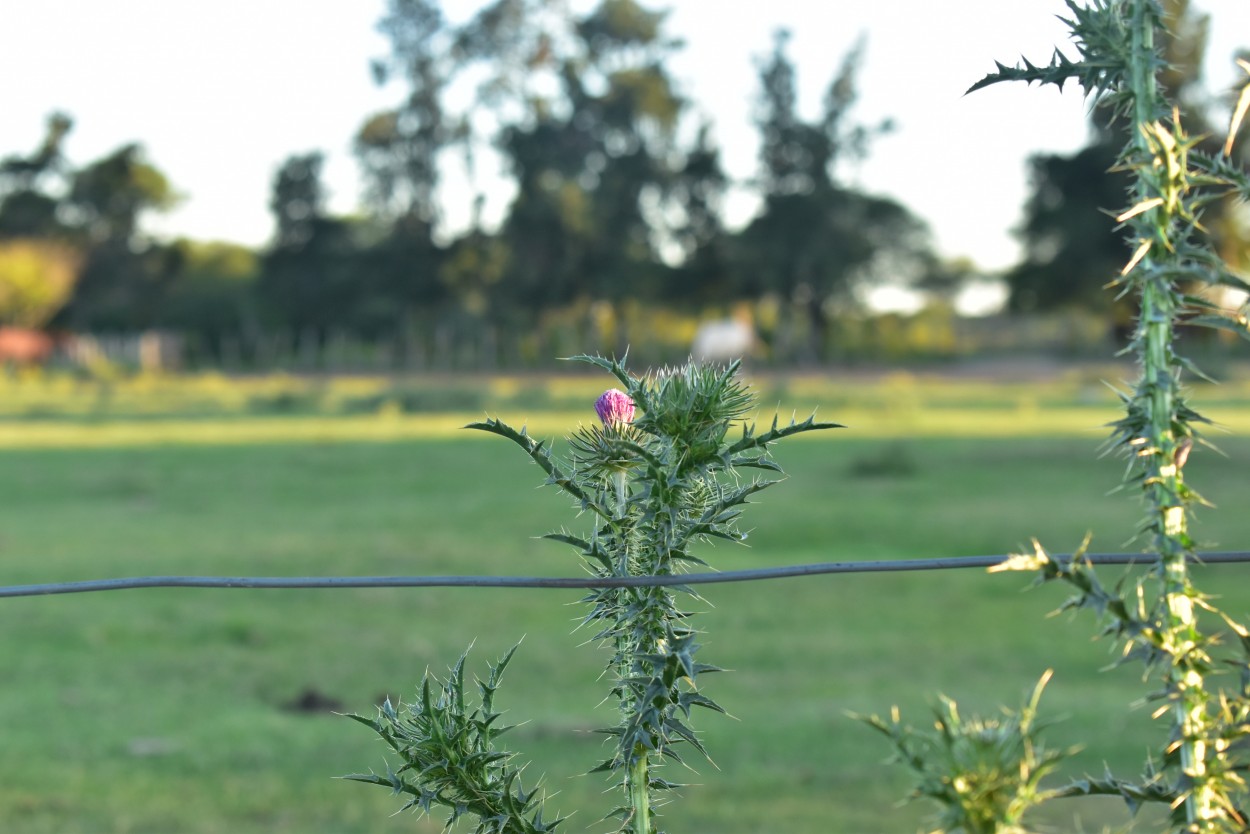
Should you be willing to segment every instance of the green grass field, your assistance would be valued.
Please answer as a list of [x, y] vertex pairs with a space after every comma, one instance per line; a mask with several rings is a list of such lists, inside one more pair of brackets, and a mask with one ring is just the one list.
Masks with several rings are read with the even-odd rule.
[[[576, 812], [566, 830], [608, 831], [598, 818], [614, 803], [598, 777], [578, 776], [603, 753], [600, 738], [586, 731], [613, 721], [598, 675], [606, 656], [573, 630], [578, 592], [535, 590], [423, 589], [276, 591], [166, 589], [0, 600], [0, 717], [6, 732], [0, 766], [0, 830], [14, 832], [434, 832], [442, 822], [390, 815], [401, 804], [384, 791], [331, 777], [385, 764], [383, 750], [365, 729], [341, 717], [291, 707], [309, 689], [351, 711], [369, 711], [381, 695], [408, 697], [426, 667], [442, 671], [472, 641], [475, 669], [525, 636], [499, 699], [519, 727], [511, 741], [552, 793], [551, 811]], [[464, 415], [371, 414], [66, 417], [67, 410], [0, 424], [0, 584], [138, 575], [581, 574], [573, 552], [534, 536], [579, 521], [514, 447], [497, 438], [450, 431]], [[1132, 702], [1147, 691], [1135, 667], [1099, 672], [1111, 659], [1090, 618], [1046, 617], [1066, 596], [1060, 587], [1031, 590], [1027, 575], [950, 571], [793, 579], [706, 588], [703, 659], [733, 671], [707, 680], [710, 693], [734, 716], [697, 716], [716, 764], [671, 777], [694, 784], [661, 823], [671, 832], [903, 832], [919, 830], [924, 806], [896, 806], [907, 790], [905, 774], [885, 764], [885, 744], [845, 712], [883, 712], [896, 702], [917, 725], [938, 691], [956, 697], [966, 710], [1016, 706], [1046, 667], [1057, 671], [1042, 704], [1047, 715], [1066, 717], [1048, 736], [1057, 744], [1083, 744], [1075, 771], [1134, 767], [1160, 730]], [[1004, 553], [1036, 535], [1054, 552], [1068, 552], [1091, 530], [1096, 550], [1121, 550], [1139, 515], [1132, 496], [1105, 494], [1119, 482], [1121, 462], [1095, 458], [1113, 406], [1042, 387], [1021, 407], [1016, 386], [932, 386], [894, 381], [858, 390], [838, 406], [837, 393], [791, 383], [773, 400], [857, 427], [779, 446], [777, 456], [792, 477], [749, 508], [750, 547], [718, 547], [701, 554], [720, 570], [847, 559], [888, 559]], [[1239, 432], [1217, 441], [1229, 457], [1196, 453], [1187, 470], [1194, 485], [1221, 508], [1199, 513], [1198, 539], [1228, 549], [1245, 548], [1245, 403], [1231, 395], [1209, 409]], [[1096, 830], [1128, 821], [1117, 804], [1053, 805], [1049, 819], [1060, 830]], [[1250, 610], [1244, 565], [1202, 570], [1199, 582], [1237, 616]], [[559, 402], [532, 413], [501, 407], [490, 411], [550, 432], [578, 419]]]

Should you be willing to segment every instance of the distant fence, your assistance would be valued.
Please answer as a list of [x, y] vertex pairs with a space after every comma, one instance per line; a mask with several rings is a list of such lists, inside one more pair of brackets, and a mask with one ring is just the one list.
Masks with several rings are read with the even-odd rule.
[[[65, 594], [150, 588], [317, 589], [419, 587], [462, 587], [576, 589], [698, 585], [837, 574], [921, 571], [995, 567], [1008, 561], [1009, 555], [920, 559], [836, 562], [684, 575], [587, 578], [496, 576], [226, 577], [182, 576], [153, 576], [11, 586], [0, 586], [0, 598]], [[1083, 554], [1082, 559], [1096, 565], [1132, 565], [1149, 563], [1150, 555], [1141, 553]], [[1191, 558], [1194, 565], [1207, 565], [1250, 562], [1250, 551], [1219, 551], [1196, 554]], [[1050, 557], [1057, 561], [1071, 559], [1074, 554], [1055, 554]]]
[[74, 334], [63, 339], [57, 350], [60, 357], [77, 366], [89, 368], [105, 363], [138, 369], [149, 372], [180, 370], [184, 364], [185, 340], [180, 334], [161, 331], [146, 331], [138, 334]]
[[54, 357], [61, 362], [88, 370], [105, 365], [148, 372], [171, 372], [189, 369], [210, 369], [228, 372], [358, 373], [388, 373], [398, 371], [496, 370], [536, 365], [541, 357], [582, 353], [587, 342], [600, 343], [573, 335], [536, 332], [515, 335], [493, 325], [468, 326], [442, 321], [421, 332], [371, 339], [336, 330], [326, 334], [310, 332], [278, 331], [250, 334], [226, 334], [212, 340], [190, 334], [156, 331], [119, 334], [75, 334], [62, 339]]
[[269, 330], [202, 335], [189, 332], [155, 331], [113, 334], [95, 333], [66, 334], [58, 339], [57, 358], [88, 370], [103, 363], [146, 371], [209, 369], [227, 372], [362, 373], [522, 369], [542, 365], [554, 357], [585, 353], [618, 354], [628, 345], [636, 359], [653, 365], [680, 362], [703, 349], [700, 338], [717, 325], [745, 328], [733, 350], [756, 364], [780, 366], [841, 362], [1043, 353], [1073, 356], [1105, 356], [1113, 342], [1107, 318], [1088, 313], [962, 318], [945, 311], [848, 317], [832, 321], [820, 347], [811, 342], [810, 323], [799, 317], [754, 322], [714, 319], [660, 309], [630, 311], [606, 322], [591, 314], [569, 315], [527, 326], [501, 324], [458, 316], [433, 317], [391, 334], [367, 337], [343, 329]]

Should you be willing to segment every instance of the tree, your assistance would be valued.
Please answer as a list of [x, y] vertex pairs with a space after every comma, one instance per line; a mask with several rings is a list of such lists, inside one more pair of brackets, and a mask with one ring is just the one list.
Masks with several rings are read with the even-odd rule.
[[[1026, 203], [1024, 221], [1017, 232], [1025, 244], [1025, 258], [1007, 273], [1008, 309], [1023, 313], [1075, 306], [1109, 312], [1117, 301], [1104, 287], [1124, 264], [1125, 245], [1114, 218], [1100, 208], [1121, 204], [1129, 180], [1122, 174], [1111, 174], [1124, 140], [1109, 130], [1102, 130], [1094, 143], [1073, 155], [1045, 154], [1030, 159], [1031, 193]], [[1123, 310], [1118, 315], [1127, 319], [1130, 314]]]
[[141, 232], [145, 215], [172, 207], [179, 198], [166, 175], [148, 160], [141, 145], [132, 142], [74, 171], [62, 149], [73, 122], [67, 115], [56, 113], [49, 117], [46, 137], [32, 155], [9, 157], [0, 162], [0, 239], [14, 242], [7, 259], [9, 274], [48, 284], [40, 291], [39, 314], [25, 313], [58, 326], [79, 329], [130, 330], [161, 326], [164, 297], [177, 280], [184, 254], [178, 247], [160, 244]]
[[48, 323], [69, 299], [78, 277], [79, 257], [77, 253], [65, 245], [44, 240], [14, 239], [0, 242], [0, 326], [9, 325], [25, 328], [39, 328]]
[[63, 177], [67, 166], [62, 149], [65, 138], [74, 124], [68, 115], [57, 112], [49, 117], [46, 135], [37, 150], [30, 156], [9, 156], [0, 161], [0, 239], [25, 237], [38, 238], [59, 236], [64, 232], [64, 226], [56, 214], [61, 201], [49, 187], [48, 179]]
[[321, 182], [322, 153], [314, 152], [289, 157], [280, 167], [273, 180], [270, 205], [275, 221], [274, 242], [264, 256], [258, 291], [269, 320], [323, 341], [332, 327], [351, 325], [353, 313], [362, 300], [361, 283], [358, 279], [358, 250], [351, 225], [343, 220], [327, 216], [324, 207], [325, 190]]
[[355, 138], [356, 153], [366, 179], [368, 200], [376, 213], [391, 218], [414, 215], [430, 226], [438, 219], [436, 193], [439, 177], [439, 157], [452, 135], [446, 122], [442, 99], [445, 84], [453, 68], [449, 62], [445, 22], [436, 0], [390, 0], [388, 12], [377, 27], [391, 42], [391, 56], [373, 62], [374, 76], [380, 85], [397, 76], [409, 86], [408, 96], [400, 106], [368, 117]]
[[448, 294], [454, 296], [460, 309], [472, 316], [484, 318], [490, 311], [491, 299], [504, 275], [508, 262], [508, 252], [499, 237], [485, 233], [478, 224], [471, 231], [457, 239], [447, 248], [439, 276]]
[[[707, 129], [687, 154], [677, 148], [676, 130], [685, 106], [664, 64], [679, 44], [663, 32], [666, 13], [650, 10], [635, 0], [602, 0], [585, 15], [571, 17], [561, 0], [494, 0], [461, 26], [448, 25], [434, 0], [394, 0], [380, 27], [391, 43], [390, 55], [376, 66], [379, 79], [401, 78], [410, 89], [404, 106], [371, 117], [357, 136], [357, 152], [371, 180], [372, 205], [382, 220], [394, 223], [409, 205], [407, 247], [414, 249], [416, 229], [429, 228], [431, 243], [423, 248], [434, 268], [421, 268], [421, 276], [438, 275], [442, 295], [426, 280], [427, 305], [437, 297], [471, 315], [525, 325], [550, 308], [679, 292], [686, 300], [709, 298], [723, 271], [723, 232], [717, 212], [726, 183]], [[472, 176], [477, 152], [488, 143], [503, 154], [517, 189], [497, 231], [482, 227], [482, 194], [468, 194], [475, 207], [470, 227], [455, 239], [439, 226], [440, 216], [433, 207], [440, 154], [461, 149]], [[697, 260], [691, 271], [676, 273], [659, 258], [661, 244]], [[454, 83], [473, 91], [472, 105], [450, 108], [445, 91]], [[396, 262], [379, 254], [379, 267], [393, 269]], [[397, 196], [416, 194], [423, 199], [406, 203]]]
[[698, 132], [694, 147], [687, 152], [681, 165], [672, 178], [670, 194], [680, 216], [672, 229], [674, 241], [681, 249], [682, 259], [665, 294], [670, 298], [702, 305], [724, 303], [732, 297], [731, 261], [722, 213], [722, 203], [730, 181], [721, 165], [719, 151], [712, 141], [710, 124], [704, 123]]
[[177, 278], [183, 260], [176, 247], [156, 243], [141, 232], [141, 219], [145, 214], [170, 208], [179, 199], [166, 175], [148, 161], [141, 146], [132, 142], [73, 173], [65, 205], [66, 222], [85, 253], [82, 272], [74, 297], [56, 318], [59, 323], [77, 329], [135, 330], [158, 326], [165, 293]]
[[142, 146], [132, 142], [74, 173], [67, 201], [73, 223], [91, 243], [129, 245], [135, 241], [141, 216], [149, 211], [163, 211], [173, 207], [179, 198], [166, 176], [147, 160]]
[[258, 254], [245, 246], [221, 242], [201, 242], [183, 239], [172, 244], [182, 263], [178, 280], [172, 285], [162, 306], [161, 324], [199, 340], [199, 346], [222, 359], [225, 340], [242, 334], [254, 338], [258, 327], [255, 294], [260, 272]]
[[[614, 301], [651, 295], [659, 290], [664, 269], [657, 256], [655, 223], [671, 180], [675, 129], [684, 105], [663, 64], [678, 44], [663, 34], [664, 13], [647, 10], [633, 0], [604, 0], [585, 17], [573, 20], [567, 37], [557, 38], [541, 59], [552, 66], [559, 81], [559, 98], [537, 98], [526, 121], [504, 128], [499, 143], [509, 161], [519, 188], [500, 233], [510, 256], [501, 288], [511, 307], [531, 311], [578, 301]], [[539, 36], [526, 42], [544, 43]]]
[[506, 307], [514, 317], [518, 312], [532, 319], [539, 311], [571, 303], [583, 289], [583, 271], [589, 239], [592, 233], [588, 193], [579, 176], [593, 147], [592, 139], [569, 120], [543, 116], [534, 126], [506, 128], [500, 144], [509, 161], [517, 184], [517, 192], [498, 234], [507, 251], [507, 267], [500, 288]]
[[444, 268], [447, 258], [446, 248], [434, 241], [434, 226], [419, 215], [409, 214], [396, 220], [368, 253], [364, 275], [367, 311], [363, 307], [358, 312], [362, 322], [368, 320], [370, 332], [398, 332], [431, 325], [443, 314], [450, 296], [444, 280]]
[[757, 122], [761, 135], [759, 184], [764, 198], [760, 213], [737, 237], [739, 293], [753, 299], [773, 292], [805, 311], [810, 333], [807, 355], [812, 360], [823, 358], [829, 341], [831, 304], [856, 305], [858, 290], [878, 282], [910, 283], [923, 277], [934, 264], [927, 227], [904, 206], [888, 198], [871, 195], [841, 184], [835, 176], [840, 162], [863, 158], [873, 135], [889, 128], [888, 123], [874, 128], [854, 123], [849, 115], [855, 100], [855, 77], [862, 58], [862, 42], [847, 55], [826, 96], [821, 120], [805, 123], [797, 113], [795, 71], [785, 51], [789, 34], [782, 30], [776, 35], [773, 53], [760, 68], [761, 93]]
[[[666, 12], [648, 10], [632, 0], [605, 0], [589, 15], [575, 24], [584, 49], [580, 59], [565, 65], [566, 87], [573, 107], [572, 118], [584, 124], [595, 145], [583, 173], [590, 185], [592, 234], [588, 246], [586, 269], [591, 297], [614, 300], [632, 296], [654, 294], [658, 260], [655, 248], [655, 227], [645, 208], [659, 205], [670, 184], [675, 131], [685, 103], [677, 93], [664, 63], [681, 44], [665, 35], [663, 28]], [[592, 93], [590, 83], [597, 77], [603, 93]]]
[[536, 116], [550, 115], [553, 105], [553, 91], [558, 88], [561, 45], [567, 42], [569, 20], [567, 7], [563, 0], [493, 0], [454, 32], [452, 52], [458, 73], [473, 73], [478, 80], [475, 86], [474, 113], [468, 114], [463, 123], [470, 132], [462, 135], [467, 141], [479, 138], [474, 132], [481, 129], [473, 115], [491, 113], [499, 124], [530, 124]]
[[273, 244], [275, 248], [287, 248], [303, 246], [311, 239], [317, 221], [325, 216], [324, 206], [326, 195], [321, 179], [321, 172], [325, 157], [319, 152], [291, 155], [281, 165], [273, 181], [269, 206], [275, 222]]
[[395, 78], [408, 86], [406, 97], [398, 107], [369, 116], [356, 135], [355, 151], [367, 184], [366, 197], [378, 230], [375, 243], [357, 264], [364, 269], [357, 288], [361, 303], [356, 309], [357, 324], [370, 332], [409, 332], [422, 320], [431, 321], [448, 298], [440, 275], [445, 258], [444, 248], [434, 239], [440, 216], [438, 193], [440, 165], [447, 148], [460, 134], [444, 110], [443, 95], [456, 70], [450, 31], [436, 0], [390, 0], [387, 13], [377, 28], [390, 40], [391, 54], [372, 63], [376, 81], [382, 85]]

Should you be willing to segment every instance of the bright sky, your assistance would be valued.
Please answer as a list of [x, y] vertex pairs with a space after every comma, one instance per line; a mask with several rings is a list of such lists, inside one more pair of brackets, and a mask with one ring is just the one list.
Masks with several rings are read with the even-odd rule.
[[[374, 87], [368, 60], [386, 53], [387, 43], [374, 31], [386, 0], [220, 0], [192, 3], [143, 0], [0, 0], [0, 156], [34, 150], [51, 110], [65, 110], [76, 120], [66, 151], [76, 165], [93, 160], [130, 141], [140, 141], [185, 198], [177, 209], [148, 223], [161, 233], [262, 245], [272, 230], [267, 205], [272, 174], [288, 154], [322, 149], [335, 212], [352, 212], [360, 194], [350, 139], [367, 114], [397, 103], [402, 89]], [[1013, 264], [1020, 251], [1009, 230], [1018, 222], [1027, 184], [1026, 158], [1037, 151], [1068, 152], [1084, 144], [1086, 108], [1078, 90], [1001, 85], [963, 98], [965, 88], [994, 68], [994, 59], [1013, 64], [1021, 53], [1040, 63], [1060, 44], [1073, 54], [1057, 14], [1067, 13], [1063, 0], [670, 0], [669, 32], [687, 42], [670, 66], [682, 89], [712, 121], [729, 175], [744, 180], [756, 171], [756, 134], [750, 119], [757, 88], [755, 60], [769, 53], [774, 28], [790, 27], [804, 115], [815, 118], [825, 89], [854, 40], [865, 32], [868, 45], [860, 81], [859, 119], [871, 123], [890, 116], [899, 128], [878, 144], [855, 178], [862, 189], [894, 196], [928, 221], [945, 256], [968, 256], [985, 269]], [[1195, 0], [1195, 6], [1213, 16], [1206, 82], [1214, 91], [1229, 88], [1240, 75], [1231, 58], [1237, 46], [1250, 46], [1250, 1]], [[467, 216], [471, 191], [453, 175], [442, 193], [449, 224]], [[480, 5], [479, 0], [444, 0], [450, 18], [461, 21]], [[729, 207], [732, 222], [747, 219], [753, 207], [741, 194]], [[509, 193], [494, 189], [495, 214], [506, 204]], [[590, 0], [572, 0], [575, 8], [591, 6]]]

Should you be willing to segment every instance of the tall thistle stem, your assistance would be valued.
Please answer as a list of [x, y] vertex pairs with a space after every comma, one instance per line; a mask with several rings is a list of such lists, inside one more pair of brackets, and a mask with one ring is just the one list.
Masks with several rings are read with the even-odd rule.
[[1159, 114], [1154, 36], [1157, 24], [1152, 2], [1133, 0], [1129, 18], [1132, 42], [1129, 73], [1133, 103], [1133, 153], [1136, 158], [1136, 206], [1159, 203], [1141, 214], [1135, 224], [1141, 256], [1125, 273], [1136, 271], [1141, 311], [1136, 345], [1142, 377], [1137, 387], [1137, 398], [1145, 419], [1143, 436], [1135, 438], [1150, 515], [1148, 522], [1157, 556], [1162, 600], [1166, 612], [1164, 629], [1172, 662], [1168, 674], [1181, 771], [1193, 787], [1185, 799], [1186, 824], [1195, 831], [1205, 830], [1213, 815], [1211, 789], [1206, 779], [1204, 655], [1194, 609], [1194, 595], [1187, 564], [1191, 551], [1182, 467], [1181, 444], [1191, 442], [1188, 437], [1178, 437], [1176, 427], [1183, 425], [1180, 415], [1179, 366], [1174, 348], [1176, 319], [1179, 311], [1178, 292], [1166, 269], [1158, 269], [1154, 252], [1165, 258], [1177, 248], [1173, 233], [1177, 218], [1176, 172], [1184, 173], [1178, 141], [1164, 142], [1164, 129], [1157, 121]]

